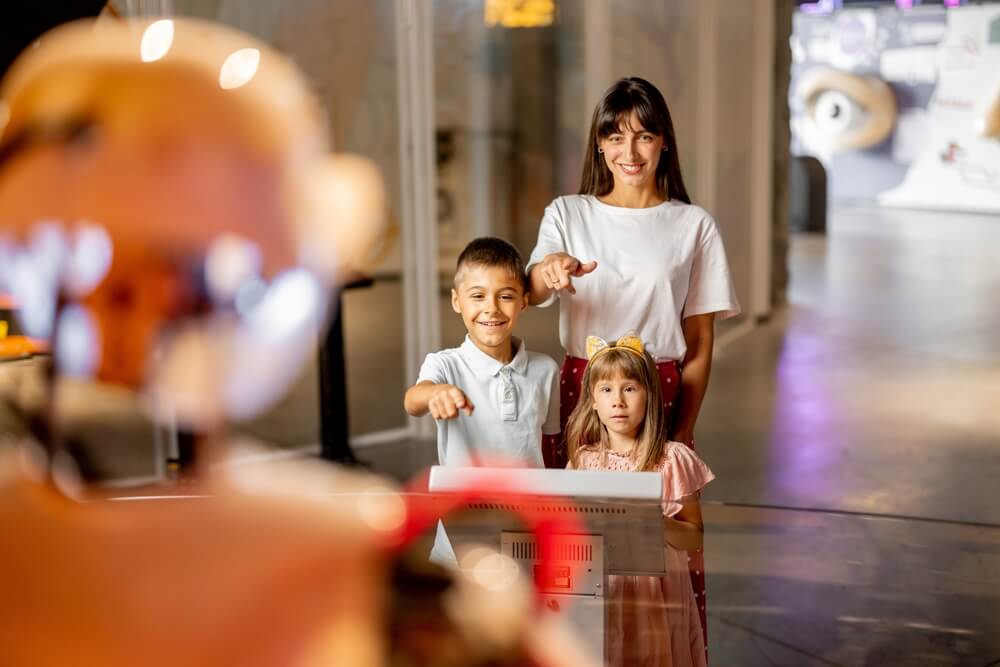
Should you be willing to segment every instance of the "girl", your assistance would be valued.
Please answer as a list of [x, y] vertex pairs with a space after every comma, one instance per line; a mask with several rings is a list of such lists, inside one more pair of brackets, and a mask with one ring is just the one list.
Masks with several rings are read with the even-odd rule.
[[[556, 198], [546, 209], [535, 248], [528, 263], [531, 305], [548, 306], [558, 297], [560, 305], [560, 340], [567, 354], [561, 369], [561, 423], [566, 433], [566, 420], [581, 396], [580, 379], [586, 366], [585, 337], [593, 333], [607, 339], [620, 334], [622, 325], [634, 325], [657, 364], [669, 439], [694, 447], [694, 428], [710, 376], [715, 321], [740, 313], [722, 240], [712, 215], [691, 203], [683, 181], [673, 125], [665, 100], [655, 86], [640, 78], [620, 79], [606, 91], [593, 113], [579, 194]], [[706, 601], [701, 552], [692, 554], [690, 573], [701, 611]], [[566, 451], [547, 452], [546, 458], [564, 466]]]
[[682, 444], [668, 439], [657, 368], [637, 337], [628, 335], [611, 346], [591, 336], [587, 342], [589, 361], [582, 379], [581, 397], [568, 423], [569, 468], [629, 471], [660, 471], [664, 478], [664, 517], [666, 572], [665, 577], [609, 576], [606, 587], [606, 665], [684, 666], [706, 666], [706, 655], [699, 610], [703, 598], [695, 598], [688, 572], [688, 551], [700, 550], [704, 534], [698, 492], [715, 476], [691, 449]]

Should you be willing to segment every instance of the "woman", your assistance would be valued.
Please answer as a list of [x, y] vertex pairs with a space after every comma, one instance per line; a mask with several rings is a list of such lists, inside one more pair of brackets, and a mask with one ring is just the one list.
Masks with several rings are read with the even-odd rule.
[[[722, 241], [714, 220], [705, 210], [691, 204], [683, 182], [672, 121], [661, 93], [647, 81], [634, 77], [619, 80], [606, 91], [593, 113], [579, 194], [557, 198], [547, 207], [540, 228], [538, 242], [529, 260], [530, 304], [548, 307], [557, 297], [560, 302], [560, 340], [567, 354], [561, 370], [561, 409], [563, 428], [578, 399], [586, 359], [585, 340], [590, 334], [611, 341], [628, 332], [636, 332], [657, 363], [671, 439], [693, 447], [695, 425], [710, 375], [715, 320], [740, 313]], [[691, 553], [691, 575], [704, 629], [705, 625], [704, 577], [701, 552]], [[566, 463], [565, 451], [552, 453], [561, 467]]]

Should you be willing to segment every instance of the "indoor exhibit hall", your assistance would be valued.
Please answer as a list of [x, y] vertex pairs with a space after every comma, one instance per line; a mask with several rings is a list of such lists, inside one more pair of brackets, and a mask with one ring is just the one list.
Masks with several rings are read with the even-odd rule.
[[1000, 2], [955, 0], [518, 0], [98, 0], [43, 4], [5, 20], [0, 98], [0, 595], [0, 664], [497, 665], [969, 666], [1000, 665], [1000, 262]]

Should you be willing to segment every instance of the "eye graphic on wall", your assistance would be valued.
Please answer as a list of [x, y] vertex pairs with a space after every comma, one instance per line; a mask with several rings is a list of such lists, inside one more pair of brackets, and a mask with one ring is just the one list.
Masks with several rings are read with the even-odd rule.
[[896, 101], [891, 88], [882, 80], [876, 77], [856, 75], [834, 69], [818, 69], [807, 73], [802, 79], [795, 93], [804, 103], [808, 117], [820, 134], [834, 150], [862, 149], [877, 145], [886, 139], [894, 127], [897, 115]]

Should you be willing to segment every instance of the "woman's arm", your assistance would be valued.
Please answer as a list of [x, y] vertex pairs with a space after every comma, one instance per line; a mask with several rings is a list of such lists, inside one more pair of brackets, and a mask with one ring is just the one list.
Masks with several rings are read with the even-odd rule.
[[682, 509], [672, 517], [664, 517], [664, 523], [665, 539], [668, 544], [676, 549], [684, 551], [695, 551], [703, 547], [703, 538], [704, 530], [699, 498], [697, 493], [680, 499], [678, 502], [682, 505]]
[[551, 283], [547, 282], [543, 276], [541, 271], [542, 263], [532, 266], [528, 274], [529, 283], [528, 300], [529, 305], [537, 305], [547, 300], [552, 292]]
[[545, 256], [543, 260], [532, 267], [529, 272], [529, 286], [528, 301], [530, 305], [536, 305], [547, 300], [553, 291], [565, 288], [571, 293], [576, 293], [570, 278], [582, 276], [593, 271], [597, 265], [597, 261], [583, 263], [578, 259], [564, 252], [556, 252]]
[[678, 411], [671, 435], [671, 439], [688, 445], [692, 443], [698, 414], [707, 389], [711, 369], [714, 338], [714, 323], [715, 313], [706, 313], [685, 318], [682, 325], [687, 348], [686, 354], [681, 366], [681, 384]]

